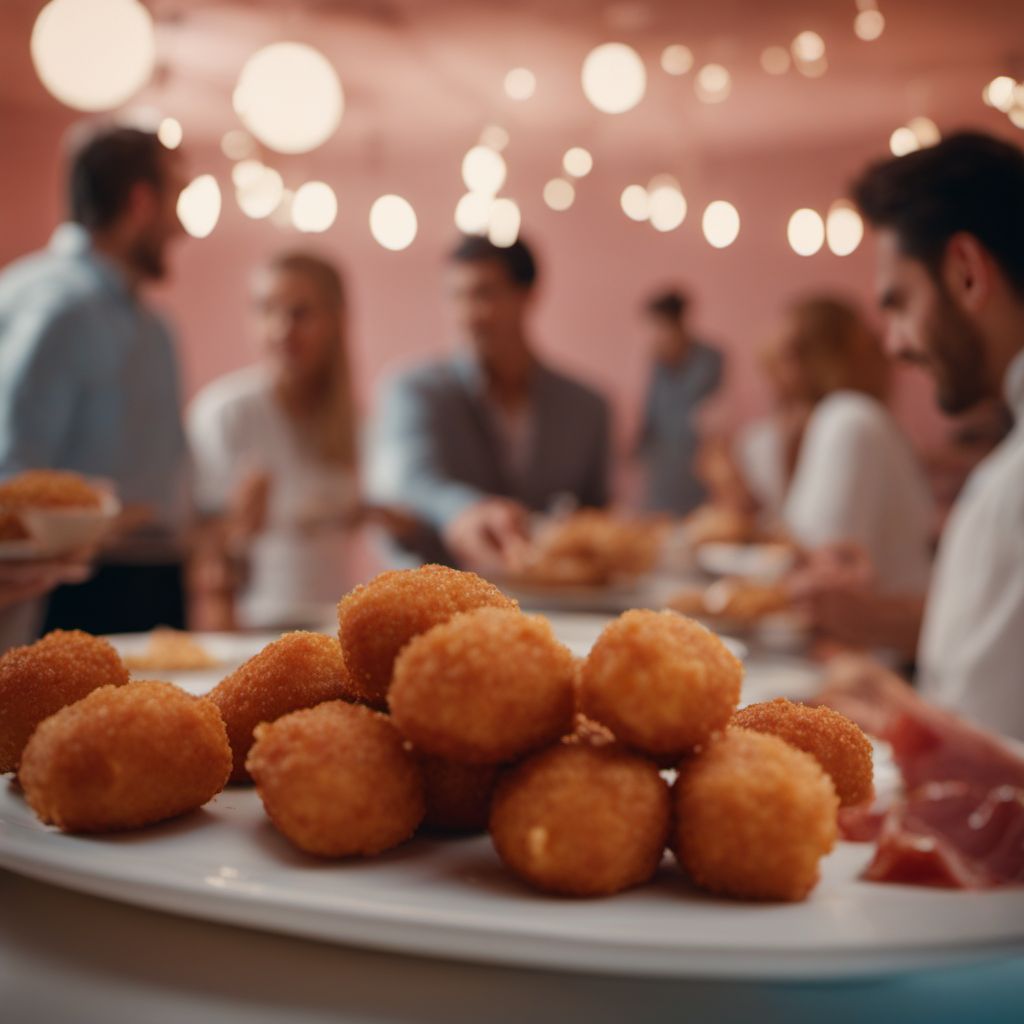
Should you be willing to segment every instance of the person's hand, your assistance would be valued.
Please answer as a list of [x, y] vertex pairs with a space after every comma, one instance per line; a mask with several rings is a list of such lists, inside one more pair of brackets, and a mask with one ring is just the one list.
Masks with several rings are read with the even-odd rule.
[[360, 521], [380, 527], [399, 542], [415, 536], [423, 527], [422, 521], [412, 512], [400, 507], [369, 504], [360, 507]]
[[823, 683], [823, 687], [813, 703], [826, 705], [850, 718], [872, 735], [883, 736], [889, 724], [897, 715], [911, 713], [921, 704], [921, 699], [902, 678], [872, 658], [862, 655], [844, 655], [831, 660]]
[[468, 507], [447, 525], [443, 531], [443, 540], [460, 564], [467, 568], [485, 573], [513, 569], [524, 561], [527, 545], [528, 511], [520, 504], [510, 499], [494, 497], [485, 499]]
[[874, 643], [875, 625], [875, 609], [879, 601], [874, 568], [866, 551], [859, 544], [839, 543], [821, 547], [805, 554], [803, 562], [787, 578], [785, 586], [793, 607], [804, 614], [812, 627], [821, 634], [840, 643], [856, 647], [870, 646]]
[[229, 502], [225, 517], [226, 532], [230, 546], [243, 547], [265, 529], [272, 479], [267, 472], [259, 470], [249, 473], [240, 481]]
[[0, 562], [0, 609], [42, 596], [60, 585], [81, 583], [88, 579], [92, 571], [91, 561], [94, 553], [92, 549], [72, 553], [61, 558]]

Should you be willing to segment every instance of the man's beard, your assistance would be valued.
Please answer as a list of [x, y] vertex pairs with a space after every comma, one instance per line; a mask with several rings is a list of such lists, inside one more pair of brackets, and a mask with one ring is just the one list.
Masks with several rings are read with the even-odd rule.
[[165, 246], [162, 240], [145, 236], [141, 236], [130, 251], [130, 261], [132, 266], [142, 279], [157, 281], [165, 278], [167, 270], [164, 251]]
[[983, 338], [977, 328], [961, 313], [945, 290], [940, 289], [941, 298], [929, 327], [926, 345], [929, 354], [926, 361], [936, 379], [938, 404], [945, 413], [953, 415], [963, 412], [991, 395], [986, 373]]

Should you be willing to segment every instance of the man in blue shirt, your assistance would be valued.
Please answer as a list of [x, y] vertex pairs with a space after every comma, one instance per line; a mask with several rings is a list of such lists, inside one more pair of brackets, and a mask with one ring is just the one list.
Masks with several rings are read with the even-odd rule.
[[109, 632], [145, 629], [159, 623], [184, 625], [181, 543], [186, 511], [186, 449], [181, 421], [177, 365], [169, 329], [139, 296], [145, 285], [165, 277], [167, 245], [181, 232], [175, 206], [184, 182], [180, 156], [164, 148], [154, 134], [127, 128], [109, 128], [93, 134], [74, 154], [69, 169], [69, 222], [58, 227], [47, 249], [10, 264], [0, 275], [0, 477], [31, 468], [53, 467], [111, 479], [116, 486], [132, 524], [103, 556], [95, 577], [83, 586], [59, 588], [51, 598], [45, 626]]
[[420, 535], [406, 538], [406, 546], [421, 560], [441, 561], [489, 573], [507, 568], [525, 538], [529, 511], [543, 511], [563, 496], [580, 505], [601, 506], [608, 502], [609, 412], [604, 399], [584, 385], [556, 371], [539, 358], [528, 335], [527, 320], [535, 295], [536, 266], [531, 251], [521, 240], [509, 247], [497, 247], [484, 238], [466, 237], [451, 254], [447, 271], [448, 293], [461, 346], [454, 354], [416, 367], [397, 376], [386, 390], [373, 428], [370, 491], [379, 503], [405, 507], [423, 522]]
[[646, 509], [653, 511], [685, 515], [704, 501], [705, 491], [695, 472], [695, 462], [700, 438], [695, 419], [696, 408], [718, 389], [721, 382], [723, 358], [718, 350], [693, 337], [687, 325], [688, 300], [682, 293], [673, 290], [654, 296], [646, 305], [645, 312], [652, 339], [654, 358], [637, 452], [646, 472]]

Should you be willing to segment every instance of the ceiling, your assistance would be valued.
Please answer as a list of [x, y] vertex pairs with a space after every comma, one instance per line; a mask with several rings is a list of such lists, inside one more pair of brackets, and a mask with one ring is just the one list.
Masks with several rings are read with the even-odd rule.
[[[160, 69], [153, 83], [139, 99], [181, 119], [190, 142], [214, 142], [237, 121], [229, 103], [233, 84], [245, 57], [262, 45], [284, 38], [308, 42], [322, 50], [338, 68], [346, 94], [346, 113], [339, 132], [324, 148], [334, 155], [384, 165], [397, 154], [471, 145], [484, 125], [499, 122], [516, 139], [562, 140], [613, 153], [646, 152], [663, 160], [786, 147], [800, 149], [874, 138], [883, 146], [894, 126], [925, 113], [941, 123], [988, 115], [979, 98], [983, 84], [1002, 70], [1024, 75], [1024, 3], [995, 0], [879, 0], [887, 22], [882, 38], [867, 44], [853, 34], [856, 0], [722, 0], [712, 4], [661, 0], [517, 0], [516, 4], [482, 0], [152, 0], [148, 5], [157, 22]], [[645, 57], [649, 76], [647, 96], [633, 111], [615, 117], [599, 113], [584, 98], [579, 83], [580, 62], [592, 46], [610, 40], [629, 42]], [[0, 61], [8, 69], [2, 87], [3, 101], [42, 110], [56, 106], [37, 81], [27, 56], [27, 40], [41, 0], [6, 0], [0, 7]], [[674, 41], [691, 47], [698, 65], [712, 61], [726, 65], [733, 75], [732, 93], [725, 103], [705, 106], [693, 95], [693, 74], [672, 78], [657, 66], [661, 48]], [[767, 76], [758, 63], [763, 47], [788, 42], [802, 29], [815, 29], [826, 41], [829, 71], [813, 80], [792, 70], [782, 77]], [[537, 93], [525, 103], [508, 99], [501, 88], [506, 71], [526, 65], [537, 74]]]

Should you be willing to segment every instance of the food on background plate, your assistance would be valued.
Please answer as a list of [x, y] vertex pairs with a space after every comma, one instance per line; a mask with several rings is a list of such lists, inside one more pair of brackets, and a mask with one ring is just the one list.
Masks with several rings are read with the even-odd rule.
[[759, 732], [776, 735], [791, 745], [812, 755], [831, 778], [842, 807], [856, 806], [871, 800], [873, 796], [873, 768], [871, 743], [862, 730], [848, 718], [827, 707], [812, 707], [778, 698], [772, 701], [747, 706], [733, 716], [731, 725]]
[[0, 510], [11, 512], [26, 508], [68, 509], [73, 508], [100, 508], [104, 495], [84, 477], [74, 472], [46, 469], [35, 469], [19, 473], [0, 482]]
[[683, 520], [683, 527], [690, 544], [694, 547], [713, 542], [742, 543], [752, 541], [757, 533], [756, 520], [752, 515], [726, 505], [705, 504], [692, 512]]
[[548, 621], [538, 616], [527, 616], [515, 609], [483, 608], [458, 615], [411, 640], [396, 659], [389, 695], [390, 714], [397, 727], [421, 752], [468, 763], [493, 764], [510, 761], [557, 740], [571, 728], [574, 710], [573, 685], [577, 668], [572, 653], [556, 639]]
[[242, 782], [249, 778], [245, 764], [256, 726], [264, 722], [270, 722], [290, 712], [350, 696], [352, 687], [337, 639], [318, 633], [297, 631], [285, 634], [268, 645], [221, 681], [207, 696], [217, 707], [225, 722], [233, 756], [232, 782]]
[[420, 754], [419, 759], [425, 791], [426, 811], [422, 826], [426, 831], [467, 834], [487, 830], [491, 799], [499, 774], [499, 766], [466, 764]]
[[532, 540], [521, 563], [514, 568], [510, 578], [521, 584], [545, 586], [602, 586], [623, 578], [634, 578], [649, 572], [655, 567], [668, 523], [658, 519], [631, 519], [609, 512], [592, 509], [585, 509], [544, 525]]
[[146, 647], [137, 653], [124, 655], [123, 662], [132, 671], [189, 671], [216, 667], [221, 663], [213, 656], [189, 633], [168, 627], [157, 627], [150, 633]]
[[338, 607], [339, 639], [351, 680], [353, 697], [380, 709], [385, 708], [395, 660], [400, 650], [414, 637], [446, 621], [459, 613], [483, 607], [515, 609], [519, 606], [492, 584], [473, 573], [459, 571], [438, 565], [426, 565], [416, 569], [384, 572], [365, 585], [357, 587], [340, 601]]
[[16, 512], [0, 507], [0, 541], [17, 541], [28, 540], [30, 536], [21, 518]]
[[614, 744], [594, 745], [581, 738], [554, 746], [522, 762], [501, 779], [492, 802], [490, 830], [495, 849], [508, 870], [534, 887], [549, 893], [581, 897], [605, 896], [650, 881], [661, 861], [669, 832], [670, 806], [668, 786], [653, 763]]
[[103, 686], [42, 721], [26, 745], [18, 775], [28, 803], [42, 821], [69, 832], [108, 832], [142, 827], [197, 809], [223, 789], [231, 769], [231, 754], [223, 721], [212, 702], [191, 695], [167, 682], [139, 681], [120, 686]]
[[711, 740], [697, 756], [681, 764], [673, 793], [675, 815], [671, 845], [685, 873], [700, 887], [717, 894], [744, 899], [791, 901], [804, 899], [819, 881], [819, 860], [833, 849], [837, 835], [838, 798], [830, 778], [812, 756], [775, 736], [733, 727]]
[[579, 700], [581, 713], [609, 728], [618, 741], [658, 758], [678, 758], [726, 726], [738, 704], [743, 671], [742, 664], [717, 636], [700, 623], [672, 611], [630, 610], [605, 627], [582, 666], [579, 676]]
[[334, 701], [289, 714], [259, 728], [246, 764], [268, 815], [277, 830], [296, 847], [310, 854], [325, 857], [370, 856], [409, 840], [425, 816], [424, 786], [416, 759], [386, 716], [365, 706]]
[[750, 625], [766, 617], [789, 609], [790, 601], [785, 588], [776, 584], [767, 584], [736, 578], [724, 578], [704, 588], [688, 588], [677, 593], [667, 603], [668, 607], [683, 614], [701, 618], [725, 621], [741, 625]]
[[102, 686], [122, 686], [128, 682], [128, 672], [114, 648], [105, 640], [80, 631], [55, 630], [33, 644], [12, 648], [0, 656], [0, 774], [18, 769], [23, 749], [39, 723], [65, 706], [75, 702]]

